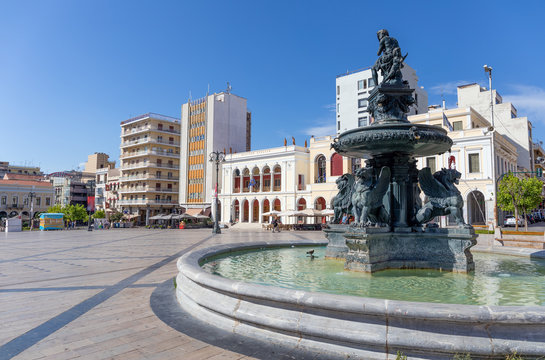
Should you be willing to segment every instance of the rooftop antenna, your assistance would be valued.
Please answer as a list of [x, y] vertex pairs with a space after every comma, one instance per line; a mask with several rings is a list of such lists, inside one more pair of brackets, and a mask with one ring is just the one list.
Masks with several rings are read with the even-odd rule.
[[229, 95], [232, 89], [231, 84], [230, 86], [230, 82], [227, 82], [227, 87], [226, 91]]
[[210, 85], [208, 82], [207, 95], [210, 93]]
[[191, 90], [189, 90], [189, 101], [191, 101], [192, 97]]

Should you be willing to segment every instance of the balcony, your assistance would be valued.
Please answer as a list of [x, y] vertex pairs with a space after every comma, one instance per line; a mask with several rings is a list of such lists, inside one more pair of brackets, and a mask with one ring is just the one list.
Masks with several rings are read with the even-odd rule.
[[179, 142], [175, 141], [171, 141], [163, 139], [158, 139], [150, 137], [146, 138], [130, 141], [123, 142], [120, 147], [123, 148], [135, 145], [149, 143], [154, 143], [167, 145], [174, 146], [179, 146], [180, 144]]
[[171, 193], [178, 192], [178, 190], [175, 190], [171, 188], [167, 188], [141, 187], [134, 187], [130, 188], [124, 188], [119, 191], [119, 193], [134, 193], [141, 192], [160, 193]]
[[273, 189], [273, 191], [281, 191], [281, 187], [279, 186], [274, 186]]
[[118, 201], [118, 205], [123, 206], [123, 205], [127, 206], [134, 205], [176, 205], [179, 203], [176, 201], [172, 200], [160, 199], [162, 200], [148, 199], [134, 199], [132, 200], [120, 200]]
[[178, 169], [179, 169], [179, 165], [175, 164], [161, 163], [147, 162], [143, 162], [141, 163], [126, 165], [124, 165], [119, 168], [122, 170], [126, 170], [151, 167], [155, 168]]
[[120, 156], [121, 159], [125, 159], [142, 156], [149, 155], [164, 156], [166, 157], [179, 158], [180, 156], [179, 152], [174, 153], [174, 152], [161, 151], [153, 150], [148, 150], [146, 151], [142, 151], [127, 153]]
[[129, 176], [121, 177], [119, 182], [136, 181], [149, 180], [170, 181], [178, 181], [180, 177], [174, 176], [167, 176], [147, 175], [139, 175], [135, 176]]

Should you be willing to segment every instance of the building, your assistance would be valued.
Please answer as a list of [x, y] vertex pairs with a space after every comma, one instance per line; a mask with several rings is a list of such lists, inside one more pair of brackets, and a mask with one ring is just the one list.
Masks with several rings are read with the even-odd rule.
[[179, 191], [179, 204], [186, 211], [190, 213], [209, 213], [215, 192], [216, 174], [215, 164], [209, 161], [209, 157], [212, 152], [218, 151], [230, 154], [248, 151], [251, 147], [251, 114], [247, 109], [247, 100], [228, 91], [212, 94], [196, 100], [190, 100], [182, 105], [181, 116], [180, 178]]
[[123, 212], [130, 218], [135, 220], [141, 224], [149, 224], [149, 217], [162, 213], [171, 213], [177, 208], [180, 177], [180, 120], [176, 118], [153, 113], [149, 113], [121, 122], [120, 188], [118, 192], [121, 197], [117, 203]]
[[490, 123], [492, 122], [491, 99], [494, 101], [494, 125], [495, 129], [515, 146], [518, 154], [517, 165], [517, 171], [525, 171], [529, 172], [534, 171], [534, 158], [532, 134], [532, 123], [525, 117], [518, 117], [517, 110], [512, 103], [504, 103], [502, 98], [496, 90], [492, 89], [492, 99], [490, 91], [477, 84], [470, 84], [466, 85], [458, 86], [457, 90], [458, 102], [458, 107], [471, 107], [485, 118]]
[[96, 173], [99, 169], [110, 168], [115, 168], [115, 161], [109, 161], [109, 155], [102, 153], [96, 153], [88, 155], [88, 159], [85, 164], [85, 168], [84, 172], [89, 173]]
[[[222, 186], [219, 198], [221, 212], [219, 218], [221, 222], [266, 223], [270, 222], [270, 217], [264, 214], [272, 210], [281, 211], [312, 209], [321, 210], [331, 207], [332, 198], [337, 194], [336, 180], [344, 173], [360, 168], [360, 162], [343, 157], [333, 151], [330, 145], [333, 141], [333, 137], [327, 136], [320, 138], [311, 137], [309, 147], [304, 147], [293, 145], [239, 153], [227, 155], [222, 167]], [[299, 218], [284, 216], [281, 222], [286, 223], [322, 221], [322, 219]]]
[[54, 203], [63, 206], [80, 204], [90, 211], [92, 211], [94, 206], [95, 186], [95, 175], [92, 173], [88, 173], [71, 170], [73, 171], [58, 172], [47, 175], [47, 179], [52, 183], [54, 189], [55, 199]]
[[4, 175], [8, 173], [13, 174], [21, 174], [39, 176], [44, 176], [43, 172], [40, 169], [40, 167], [28, 166], [11, 165], [6, 161], [0, 161], [0, 179], [4, 178]]
[[120, 179], [120, 170], [113, 168], [102, 168], [97, 170], [96, 175], [95, 202], [96, 210], [103, 210], [107, 212], [122, 211], [118, 205], [119, 197], [119, 191], [121, 186]]
[[[418, 168], [429, 167], [433, 173], [443, 168], [449, 168], [449, 157], [453, 156], [455, 161], [453, 165], [462, 174], [458, 186], [465, 203], [464, 210], [464, 219], [470, 224], [488, 225], [494, 224], [496, 197], [496, 180], [501, 174], [511, 171], [515, 171], [517, 167], [517, 149], [509, 140], [498, 132], [490, 131], [490, 122], [472, 107], [461, 107], [456, 109], [430, 108], [429, 112], [408, 117], [409, 121], [416, 124], [421, 124], [441, 126], [448, 131], [448, 136], [454, 141], [450, 152], [438, 155], [418, 158]], [[449, 217], [442, 217], [442, 225], [449, 225]], [[452, 126], [454, 131], [449, 131], [446, 119]], [[502, 221], [503, 215], [498, 213], [498, 219]], [[492, 159], [496, 159], [495, 164]]]
[[54, 193], [53, 187], [51, 183], [42, 181], [22, 180], [9, 180], [0, 180], [0, 221], [4, 218], [22, 215], [23, 220], [28, 220], [32, 210], [34, 218], [38, 214], [46, 211], [49, 207], [53, 205]]
[[[373, 81], [370, 67], [365, 69], [349, 72], [337, 76], [336, 81], [336, 128], [338, 133], [362, 126], [370, 125], [371, 119], [367, 109], [369, 94], [375, 86]], [[423, 88], [418, 86], [418, 79], [415, 70], [405, 63], [402, 71], [403, 77], [409, 84], [412, 89], [415, 89], [414, 96], [416, 103], [411, 109], [409, 115], [423, 113], [427, 112], [428, 100], [427, 92]], [[379, 72], [379, 82], [383, 79]]]

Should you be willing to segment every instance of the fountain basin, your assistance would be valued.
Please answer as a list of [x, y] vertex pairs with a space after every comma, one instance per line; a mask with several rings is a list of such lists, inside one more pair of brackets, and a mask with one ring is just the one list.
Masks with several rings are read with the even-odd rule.
[[326, 245], [326, 241], [309, 241], [304, 242], [260, 242], [217, 246], [192, 252], [179, 259], [176, 295], [182, 307], [191, 314], [214, 325], [238, 334], [307, 351], [311, 354], [319, 353], [331, 359], [351, 357], [369, 359], [394, 359], [398, 350], [414, 359], [451, 359], [454, 354], [468, 353], [483, 358], [505, 358], [505, 354], [515, 352], [528, 356], [545, 355], [545, 306], [485, 306], [425, 303], [336, 295], [253, 284], [241, 281], [236, 281], [211, 274], [201, 268], [201, 264], [211, 257], [245, 250], [308, 245]]
[[413, 156], [429, 156], [443, 153], [449, 150], [454, 142], [447, 136], [446, 130], [433, 125], [412, 124], [408, 122], [399, 122], [401, 123], [378, 124], [374, 124], [370, 126], [357, 128], [341, 133], [332, 145], [337, 152], [342, 155], [358, 158], [367, 158], [396, 153], [405, 154]]

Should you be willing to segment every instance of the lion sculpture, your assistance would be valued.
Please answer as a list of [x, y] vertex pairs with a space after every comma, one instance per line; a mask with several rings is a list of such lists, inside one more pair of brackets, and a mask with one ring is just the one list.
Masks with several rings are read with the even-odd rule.
[[455, 219], [458, 226], [463, 227], [466, 225], [463, 219], [462, 210], [464, 202], [459, 190], [456, 188], [455, 184], [458, 184], [461, 177], [461, 173], [454, 169], [442, 169], [436, 172], [432, 175], [430, 168], [426, 167], [419, 171], [419, 183], [422, 190], [429, 200], [416, 214], [416, 221], [421, 224], [431, 221], [436, 216], [452, 215]]
[[336, 180], [337, 187], [339, 191], [332, 201], [334, 213], [333, 223], [337, 224], [341, 223], [343, 214], [352, 215], [352, 205], [351, 200], [353, 189], [354, 183], [354, 179], [353, 175], [348, 173], [343, 175]]
[[374, 173], [374, 169], [369, 167], [359, 169], [356, 173], [358, 180], [355, 184], [352, 199], [353, 212], [355, 217], [354, 226], [366, 227], [373, 225], [377, 225], [381, 226], [389, 222], [390, 217], [383, 204], [383, 198], [389, 188], [391, 171], [389, 167], [382, 167], [379, 175], [375, 181]]

